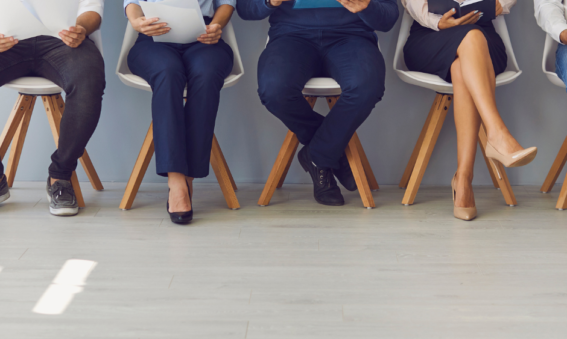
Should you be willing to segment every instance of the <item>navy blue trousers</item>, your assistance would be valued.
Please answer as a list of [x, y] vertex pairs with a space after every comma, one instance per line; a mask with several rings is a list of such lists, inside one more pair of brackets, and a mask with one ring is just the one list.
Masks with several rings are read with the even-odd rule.
[[[158, 175], [165, 176], [170, 172], [181, 173], [189, 177], [200, 178], [208, 176], [210, 156], [215, 123], [222, 88], [226, 77], [230, 74], [233, 64], [233, 51], [223, 40], [214, 45], [206, 45], [199, 42], [188, 44], [155, 43], [151, 37], [141, 34], [128, 56], [128, 64], [131, 71], [146, 80], [153, 90], [152, 107], [153, 128], [156, 159], [156, 167]], [[184, 91], [187, 86], [187, 101], [184, 105]]]
[[[385, 89], [385, 62], [377, 46], [377, 39], [373, 32], [341, 32], [325, 30], [312, 30], [272, 37], [260, 58], [258, 69], [259, 97], [267, 109], [284, 123], [291, 131], [295, 133], [302, 144], [310, 146], [311, 157], [317, 166], [338, 169], [340, 159], [353, 134], [369, 115], [374, 107], [382, 99]], [[326, 117], [314, 112], [301, 93], [307, 81], [313, 77], [332, 77], [340, 84], [342, 91], [340, 99]]]

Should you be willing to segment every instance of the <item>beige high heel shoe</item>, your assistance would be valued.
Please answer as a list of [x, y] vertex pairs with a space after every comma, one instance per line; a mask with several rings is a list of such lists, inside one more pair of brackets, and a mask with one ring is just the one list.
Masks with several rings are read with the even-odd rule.
[[489, 143], [488, 141], [484, 152], [489, 159], [495, 160], [501, 163], [506, 167], [518, 167], [526, 165], [533, 161], [537, 154], [537, 147], [532, 147], [510, 154], [505, 155], [499, 152]]
[[462, 220], [469, 221], [474, 219], [477, 215], [477, 211], [476, 206], [474, 207], [456, 207], [455, 204], [456, 191], [455, 186], [456, 176], [456, 172], [451, 183], [452, 189], [452, 193], [454, 208], [454, 217]]

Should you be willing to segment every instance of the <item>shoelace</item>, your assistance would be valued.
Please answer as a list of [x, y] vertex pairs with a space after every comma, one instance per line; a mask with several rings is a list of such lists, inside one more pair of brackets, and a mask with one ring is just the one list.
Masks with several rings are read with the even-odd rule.
[[327, 170], [319, 168], [317, 168], [319, 175], [319, 184], [322, 185], [329, 185], [331, 174], [332, 176], [331, 170]]
[[74, 194], [74, 190], [72, 186], [69, 187], [59, 181], [58, 181], [53, 185], [55, 186], [55, 190], [52, 195], [58, 198], [57, 200], [61, 200], [61, 197], [67, 198], [71, 200]]

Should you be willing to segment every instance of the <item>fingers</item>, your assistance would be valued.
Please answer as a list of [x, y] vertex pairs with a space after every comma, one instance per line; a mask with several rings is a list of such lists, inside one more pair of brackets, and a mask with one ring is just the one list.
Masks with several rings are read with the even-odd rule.
[[160, 18], [149, 18], [141, 17], [139, 25], [140, 26], [139, 31], [144, 34], [148, 36], [157, 36], [162, 35], [168, 33], [170, 29], [165, 22], [160, 23], [156, 23]]
[[456, 10], [454, 8], [450, 10], [443, 15], [441, 20], [447, 20], [452, 17], [456, 14]]
[[474, 11], [465, 15], [460, 18], [455, 20], [455, 23], [458, 25], [463, 25], [476, 15], [478, 15], [478, 11]]
[[13, 38], [14, 37], [6, 37], [2, 34], [0, 34], [0, 45], [8, 45], [12, 46], [18, 43], [18, 40]]
[[481, 13], [474, 14], [472, 17], [467, 20], [464, 21], [461, 25], [471, 24], [475, 24], [483, 15], [482, 11]]

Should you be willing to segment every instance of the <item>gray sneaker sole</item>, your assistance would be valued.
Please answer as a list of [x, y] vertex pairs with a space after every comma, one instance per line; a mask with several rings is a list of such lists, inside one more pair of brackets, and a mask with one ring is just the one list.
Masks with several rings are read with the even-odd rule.
[[[63, 208], [54, 208], [50, 206], [49, 209], [51, 214], [57, 216], [73, 216], [78, 214], [79, 212], [79, 208], [77, 207]], [[51, 198], [48, 194], [47, 196], [48, 202], [51, 203]]]
[[10, 192], [7, 192], [7, 193], [1, 196], [0, 197], [0, 203], [1, 203], [9, 199], [10, 197]]

